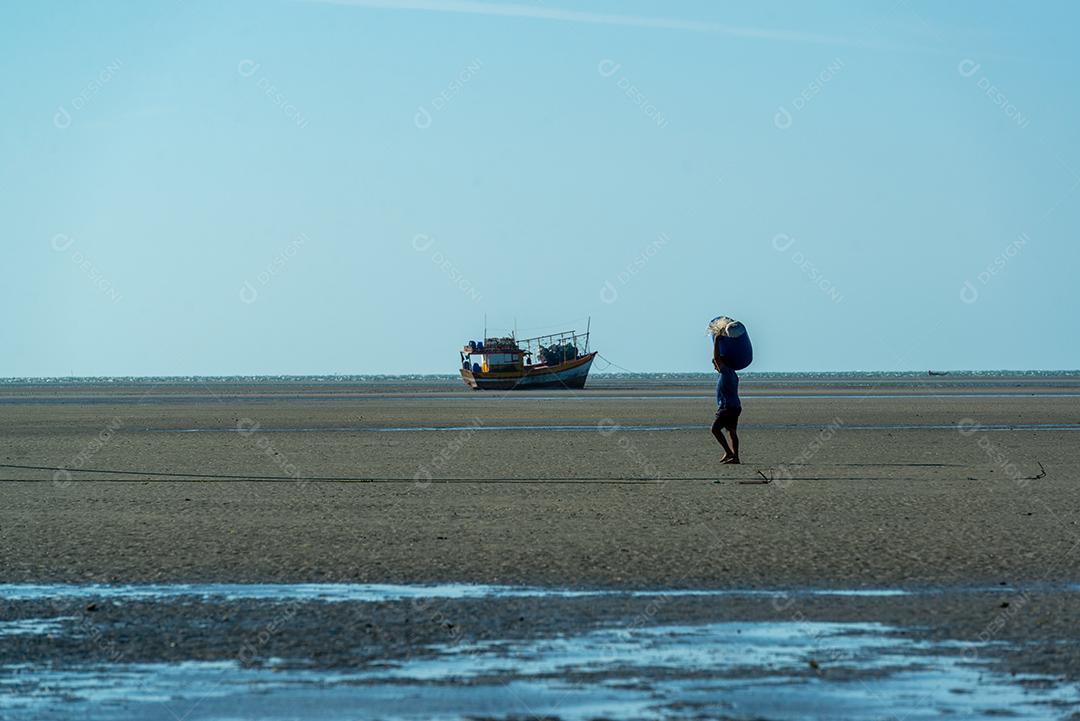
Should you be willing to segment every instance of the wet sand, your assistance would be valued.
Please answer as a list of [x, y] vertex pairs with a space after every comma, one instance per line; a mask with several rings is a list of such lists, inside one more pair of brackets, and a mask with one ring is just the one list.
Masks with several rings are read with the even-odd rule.
[[[904, 387], [845, 384], [824, 398], [808, 397], [823, 389], [745, 380], [742, 424], [743, 466], [722, 466], [708, 427], [713, 409], [708, 386], [620, 387], [573, 393], [489, 394], [448, 387], [409, 393], [340, 387], [190, 385], [100, 389], [4, 389], [0, 394], [0, 464], [73, 468], [70, 472], [0, 467], [5, 502], [0, 510], [0, 575], [7, 581], [455, 581], [571, 585], [743, 587], [786, 585], [974, 584], [1080, 580], [1079, 442], [1080, 384], [1015, 381], [985, 385], [934, 379]], [[511, 430], [514, 425], [575, 427], [570, 430]], [[452, 426], [458, 430], [379, 431]]]
[[660, 601], [630, 597], [445, 600], [419, 607], [410, 601], [298, 604], [283, 625], [281, 602], [203, 600], [62, 602], [0, 600], [3, 620], [72, 617], [88, 635], [0, 637], [0, 655], [45, 665], [93, 658], [108, 661], [118, 648], [125, 663], [233, 660], [243, 642], [274, 626], [252, 662], [335, 668], [425, 655], [437, 644], [544, 638], [596, 628], [740, 621], [882, 623], [909, 637], [932, 641], [992, 642], [979, 653], [1004, 673], [1037, 673], [1068, 681], [1080, 680], [1080, 642], [1073, 625], [1080, 612], [1080, 379], [1055, 379], [791, 382], [743, 380], [742, 466], [722, 466], [708, 428], [713, 409], [710, 386], [679, 381], [649, 388], [615, 381], [585, 391], [487, 395], [436, 383], [421, 389], [314, 384], [171, 384], [154, 386], [0, 388], [0, 583], [132, 583], [222, 582], [483, 583], [586, 589], [907, 589], [912, 596], [664, 598]]

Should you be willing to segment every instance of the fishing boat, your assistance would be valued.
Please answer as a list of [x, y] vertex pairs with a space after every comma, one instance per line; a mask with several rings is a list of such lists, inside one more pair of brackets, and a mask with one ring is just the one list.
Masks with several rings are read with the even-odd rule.
[[476, 390], [518, 390], [552, 388], [580, 389], [584, 387], [591, 364], [597, 353], [589, 350], [589, 330], [584, 333], [569, 331], [519, 340], [515, 336], [486, 338], [482, 341], [469, 341], [460, 352], [461, 360], [460, 374], [467, 385]]

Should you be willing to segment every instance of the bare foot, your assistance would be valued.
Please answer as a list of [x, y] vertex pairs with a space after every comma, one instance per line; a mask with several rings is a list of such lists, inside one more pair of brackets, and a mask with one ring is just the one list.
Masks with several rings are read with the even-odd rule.
[[726, 457], [721, 459], [720, 463], [725, 464], [740, 464], [740, 460], [736, 457]]

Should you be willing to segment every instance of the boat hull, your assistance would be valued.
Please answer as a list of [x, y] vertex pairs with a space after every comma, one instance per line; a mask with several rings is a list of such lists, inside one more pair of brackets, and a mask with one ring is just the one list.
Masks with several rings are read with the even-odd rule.
[[475, 390], [525, 390], [558, 388], [577, 389], [584, 388], [588, 373], [596, 353], [592, 352], [575, 360], [556, 366], [527, 367], [523, 373], [477, 373], [465, 368], [460, 369], [460, 373], [465, 383]]

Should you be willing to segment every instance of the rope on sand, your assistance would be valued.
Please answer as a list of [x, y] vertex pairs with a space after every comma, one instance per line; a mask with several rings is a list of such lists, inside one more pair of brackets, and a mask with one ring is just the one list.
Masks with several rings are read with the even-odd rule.
[[[527, 484], [628, 485], [659, 486], [671, 482], [709, 482], [716, 484], [772, 486], [774, 469], [754, 470], [755, 476], [696, 476], [674, 477], [668, 476], [558, 477], [479, 478], [475, 477], [425, 478], [410, 477], [278, 476], [268, 476], [135, 470], [74, 468], [13, 464], [0, 464], [0, 468], [54, 472], [52, 479], [28, 478], [0, 478], [0, 483], [73, 483], [96, 482], [124, 483], [167, 482], [208, 482], [231, 483], [235, 482], [310, 483], [356, 483], [360, 484], [407, 483], [425, 486], [431, 484]], [[882, 481], [896, 482], [921, 480], [921, 477], [822, 475], [793, 476], [787, 480], [800, 482], [823, 481], [847, 481], [851, 482]], [[885, 464], [833, 464], [843, 466], [898, 467], [942, 466], [951, 464]], [[1032, 480], [1043, 478], [1048, 474], [1040, 462], [1040, 474], [1024, 478]], [[74, 478], [72, 474], [100, 474], [96, 477]], [[750, 471], [750, 466], [740, 466], [741, 470]], [[117, 478], [99, 476], [126, 476], [131, 478]], [[65, 473], [64, 477], [58, 478], [56, 473]]]
[[[155, 480], [240, 482], [244, 481], [291, 482], [302, 484], [309, 482], [335, 482], [339, 484], [417, 484], [423, 486], [434, 484], [602, 484], [636, 486], [657, 486], [673, 481], [711, 481], [715, 484], [736, 484], [742, 486], [769, 486], [778, 477], [775, 468], [767, 467], [764, 472], [750, 466], [740, 466], [741, 470], [755, 472], [750, 478], [734, 476], [564, 476], [557, 478], [546, 476], [507, 478], [479, 478], [472, 476], [441, 478], [419, 478], [415, 476], [263, 476], [214, 473], [181, 473], [173, 471], [134, 471], [117, 468], [68, 468], [56, 465], [26, 465], [15, 463], [0, 463], [0, 468], [15, 468], [20, 471], [53, 471], [53, 479], [27, 478], [0, 478], [0, 482], [26, 482], [30, 484], [49, 482], [79, 482], [87, 481], [134, 482]], [[796, 477], [787, 472], [787, 481], [830, 480], [906, 480], [905, 478], [889, 477], [812, 475]], [[840, 463], [833, 466], [886, 467], [934, 467], [961, 466], [953, 463]], [[97, 474], [101, 476], [138, 476], [130, 479], [106, 478], [72, 478], [73, 474]], [[1033, 476], [1025, 476], [1022, 480], [1038, 480], [1048, 475], [1040, 461], [1039, 473]]]
[[[653, 485], [669, 481], [715, 481], [716, 477], [651, 477], [635, 476], [603, 477], [579, 477], [489, 478], [459, 477], [427, 480], [408, 477], [274, 476], [264, 476], [206, 473], [186, 473], [159, 471], [75, 468], [12, 464], [0, 464], [0, 468], [61, 472], [67, 475], [62, 479], [52, 478], [52, 482], [64, 482], [97, 481], [122, 482], [117, 479], [93, 478], [72, 479], [71, 474], [87, 474], [140, 476], [124, 483], [150, 480], [197, 481], [247, 481], [304, 483], [309, 482], [398, 483], [403, 482], [428, 484], [436, 483], [599, 483]], [[51, 482], [45, 479], [0, 479], [0, 482]]]

